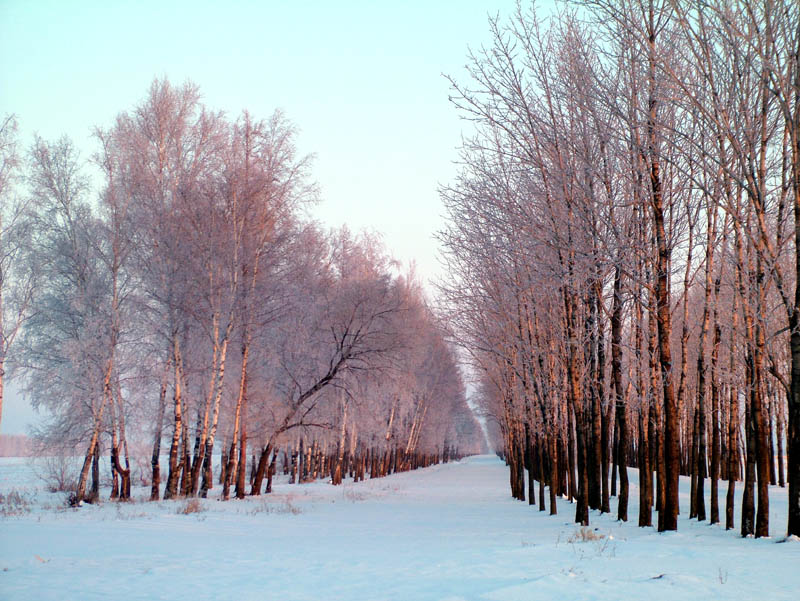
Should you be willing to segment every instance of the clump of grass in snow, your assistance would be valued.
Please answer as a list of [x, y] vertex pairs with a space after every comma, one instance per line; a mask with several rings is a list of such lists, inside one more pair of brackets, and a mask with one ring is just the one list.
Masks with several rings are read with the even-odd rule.
[[185, 502], [177, 511], [178, 514], [185, 515], [196, 513], [204, 512], [205, 508], [199, 499], [193, 498], [189, 498]]
[[15, 516], [30, 512], [30, 503], [26, 496], [15, 489], [13, 489], [5, 495], [0, 492], [0, 515], [7, 517], [10, 516]]
[[587, 547], [576, 547], [574, 543], [591, 543], [588, 548], [593, 549], [596, 556], [604, 556], [608, 551], [608, 556], [612, 557], [616, 557], [616, 546], [613, 535], [600, 534], [597, 530], [583, 526], [578, 530], [574, 531], [567, 539], [567, 542], [571, 544], [573, 549], [579, 556], [582, 560], [586, 555]]
[[288, 514], [297, 515], [303, 512], [302, 510], [291, 502], [291, 499], [286, 498], [283, 503], [279, 504], [269, 503], [268, 501], [264, 500], [250, 509], [248, 512], [249, 515], [254, 515], [262, 513], [273, 514]]
[[133, 520], [138, 519], [145, 518], [149, 517], [147, 513], [140, 511], [129, 511], [126, 509], [122, 509], [128, 504], [124, 502], [116, 504], [116, 520]]
[[601, 534], [590, 528], [583, 525], [580, 529], [575, 531], [567, 540], [568, 543], [583, 542], [596, 541], [604, 539], [605, 535]]
[[369, 495], [364, 491], [357, 491], [350, 488], [343, 488], [343, 495], [345, 499], [353, 503], [359, 502], [368, 499]]

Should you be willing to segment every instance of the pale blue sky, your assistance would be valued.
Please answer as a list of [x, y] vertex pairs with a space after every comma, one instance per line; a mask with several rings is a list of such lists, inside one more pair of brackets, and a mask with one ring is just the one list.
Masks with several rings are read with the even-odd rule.
[[[437, 185], [452, 181], [462, 132], [469, 129], [448, 101], [449, 88], [442, 72], [463, 79], [468, 49], [489, 41], [487, 14], [509, 15], [515, 9], [513, 0], [317, 1], [276, 2], [130, 1], [0, 0], [0, 114], [11, 112], [18, 116], [23, 141], [27, 146], [34, 131], [48, 139], [67, 133], [87, 155], [94, 150], [91, 128], [109, 125], [116, 114], [142, 100], [154, 76], [166, 76], [175, 83], [190, 79], [199, 85], [208, 106], [236, 115], [246, 107], [255, 117], [266, 117], [279, 107], [298, 126], [300, 151], [317, 155], [312, 172], [321, 187], [322, 201], [312, 214], [325, 223], [381, 232], [390, 251], [405, 264], [415, 260], [419, 275], [426, 280], [440, 274], [433, 235], [442, 225]], [[22, 432], [30, 413], [10, 398], [3, 415], [2, 432]]]

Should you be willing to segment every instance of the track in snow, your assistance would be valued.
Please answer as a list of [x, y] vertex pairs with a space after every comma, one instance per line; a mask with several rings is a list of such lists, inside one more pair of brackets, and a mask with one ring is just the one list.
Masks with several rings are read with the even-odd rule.
[[[72, 600], [183, 599], [280, 600], [489, 600], [508, 601], [538, 599], [796, 599], [799, 584], [800, 542], [778, 544], [786, 524], [786, 492], [777, 488], [771, 489], [771, 539], [746, 540], [722, 528], [681, 518], [678, 533], [661, 534], [591, 512], [591, 533], [599, 538], [584, 541], [573, 522], [574, 506], [560, 499], [558, 517], [509, 498], [507, 468], [494, 456], [480, 456], [454, 463], [335, 488], [323, 482], [306, 485], [278, 484], [273, 495], [224, 503], [211, 499], [202, 502], [203, 512], [179, 515], [185, 501], [119, 504], [108, 502], [75, 510], [58, 510], [59, 496], [38, 491], [23, 460], [0, 460], [0, 494], [16, 488], [32, 499], [31, 512], [0, 519], [0, 599]], [[637, 516], [637, 471], [632, 469], [630, 516]], [[688, 480], [682, 498], [684, 517], [688, 511]], [[148, 492], [140, 488], [134, 495], [144, 498]]]

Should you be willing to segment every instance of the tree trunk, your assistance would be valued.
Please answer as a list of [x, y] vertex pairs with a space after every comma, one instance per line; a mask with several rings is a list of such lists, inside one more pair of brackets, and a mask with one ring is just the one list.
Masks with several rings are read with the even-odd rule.
[[[237, 477], [235, 494], [238, 499], [243, 499], [245, 496], [246, 474], [247, 442], [247, 375], [249, 351], [249, 339], [243, 347], [242, 353], [241, 398], [241, 417], [238, 472]], [[248, 333], [245, 338], [249, 338]]]
[[711, 384], [712, 406], [712, 441], [710, 471], [710, 523], [715, 524], [720, 522], [719, 509], [718, 486], [720, 472], [721, 422], [720, 399], [720, 388], [718, 370], [719, 349], [721, 341], [721, 329], [719, 321], [718, 301], [721, 278], [719, 276], [715, 282], [714, 305], [714, 334], [711, 358]]
[[776, 412], [776, 419], [777, 423], [776, 427], [777, 457], [778, 479], [778, 484], [781, 488], [785, 487], [784, 455], [783, 440], [784, 425], [782, 404], [778, 402]]
[[[787, 454], [787, 473], [789, 509], [787, 535], [800, 536], [800, 284], [796, 284], [795, 310], [790, 321], [791, 381], [787, 415], [788, 419]], [[796, 282], [800, 282], [800, 228], [796, 228]], [[795, 208], [795, 223], [800, 223], [800, 198], [798, 198]], [[800, 188], [800, 171], [794, 176]], [[798, 140], [798, 151], [800, 155], [800, 140]], [[796, 192], [800, 196], [800, 189]]]
[[131, 472], [128, 443], [126, 433], [124, 407], [118, 375], [115, 379], [115, 394], [119, 412], [119, 440], [125, 463], [124, 469], [120, 464], [119, 459], [119, 452], [117, 456], [118, 469], [120, 476], [120, 500], [130, 500], [131, 496]]
[[340, 400], [342, 421], [341, 420], [339, 435], [339, 439], [337, 443], [337, 451], [336, 462], [332, 477], [332, 485], [338, 485], [342, 483], [342, 474], [344, 459], [346, 436], [347, 410], [347, 404], [346, 400], [343, 396]]
[[75, 495], [73, 502], [77, 505], [84, 500], [89, 471], [97, 447], [105, 405], [105, 398], [103, 398], [99, 407], [90, 441], [79, 477]]
[[177, 493], [179, 477], [178, 462], [179, 443], [182, 432], [182, 414], [181, 367], [180, 350], [177, 331], [173, 335], [174, 392], [174, 426], [172, 440], [169, 455], [169, 470], [167, 483], [164, 494], [164, 499], [170, 499], [175, 497]]
[[667, 245], [661, 201], [660, 183], [658, 163], [653, 161], [651, 179], [653, 183], [653, 205], [655, 216], [655, 226], [658, 249], [658, 262], [656, 282], [658, 341], [664, 404], [664, 441], [663, 445], [664, 465], [663, 481], [665, 485], [664, 504], [662, 508], [663, 520], [659, 519], [659, 531], [677, 530], [678, 524], [677, 519], [679, 511], [680, 438], [680, 419], [678, 401], [674, 391], [672, 377], [672, 364], [670, 342], [672, 329], [668, 279], [670, 255]]
[[753, 413], [754, 405], [752, 397], [754, 393], [753, 386], [754, 378], [752, 349], [748, 349], [746, 365], [748, 388], [751, 389], [745, 412], [746, 455], [744, 491], [742, 501], [741, 533], [742, 537], [754, 534], [755, 530], [755, 506], [754, 489], [756, 454], [756, 438]]
[[653, 499], [652, 470], [650, 461], [649, 426], [649, 415], [648, 417], [649, 408], [646, 399], [643, 399], [644, 405], [640, 408], [639, 419], [639, 476], [640, 480], [639, 501], [639, 516], [638, 523], [639, 527], [652, 527], [652, 507]]
[[763, 329], [758, 321], [755, 325], [756, 346], [753, 361], [754, 378], [752, 391], [754, 431], [757, 449], [756, 454], [758, 501], [755, 532], [755, 537], [769, 537], [769, 486], [770, 474], [769, 463], [770, 443], [768, 438], [769, 432], [767, 411], [764, 403], [762, 379], [765, 342]]
[[534, 444], [532, 439], [530, 417], [530, 413], [528, 410], [528, 418], [525, 424], [525, 454], [527, 467], [528, 485], [528, 501], [529, 505], [535, 505], [536, 499], [535, 485], [534, 454]]
[[89, 496], [86, 500], [90, 503], [95, 503], [99, 500], [100, 478], [100, 471], [99, 467], [100, 455], [100, 446], [98, 443], [95, 447], [93, 455], [91, 473], [91, 487]]
[[557, 436], [556, 432], [551, 432], [549, 437], [550, 441], [550, 484], [549, 488], [550, 508], [550, 515], [557, 515], [557, 492], [559, 488], [559, 465]]
[[269, 441], [266, 446], [262, 448], [251, 487], [250, 496], [256, 496], [260, 495], [264, 479], [272, 450], [272, 445]]
[[618, 500], [618, 520], [627, 521], [628, 515], [629, 484], [627, 470], [628, 435], [627, 414], [622, 381], [622, 322], [621, 269], [619, 265], [615, 269], [615, 275], [613, 289], [613, 301], [611, 323], [612, 382], [614, 387], [614, 399], [615, 415], [618, 433], [618, 445], [616, 451], [620, 481], [620, 488]]
[[115, 407], [112, 399], [109, 398], [107, 401], [109, 408], [110, 425], [111, 435], [111, 446], [109, 450], [112, 481], [110, 496], [111, 501], [119, 497], [118, 457], [118, 447], [117, 424]]
[[[0, 365], [0, 426], [2, 425], [3, 405], [4, 392], [5, 358], [6, 351], [4, 342], [0, 341]], [[0, 289], [0, 310], [2, 310], [2, 295], [4, 291]], [[0, 321], [0, 332], [2, 329], [2, 321]], [[4, 319], [0, 314], [0, 320]]]
[[271, 493], [272, 489], [273, 475], [275, 474], [276, 464], [276, 460], [278, 453], [277, 447], [272, 453], [272, 457], [268, 469], [266, 490], [265, 493]]
[[160, 491], [160, 452], [166, 401], [166, 393], [168, 382], [168, 375], [171, 361], [168, 356], [165, 366], [160, 388], [159, 395], [158, 417], [156, 418], [152, 455], [151, 460], [152, 476], [150, 500], [155, 501], [159, 499]]

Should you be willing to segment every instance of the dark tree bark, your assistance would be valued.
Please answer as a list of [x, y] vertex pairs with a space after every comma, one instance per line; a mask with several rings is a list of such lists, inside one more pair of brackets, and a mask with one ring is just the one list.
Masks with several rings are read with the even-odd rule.
[[100, 446], [99, 444], [95, 446], [93, 455], [91, 473], [91, 485], [89, 494], [86, 500], [90, 503], [96, 503], [99, 499], [100, 477], [99, 463], [100, 457]]
[[628, 508], [629, 486], [627, 470], [628, 435], [627, 414], [622, 381], [622, 325], [621, 268], [617, 265], [614, 279], [611, 324], [611, 359], [612, 382], [614, 389], [614, 400], [615, 414], [618, 433], [617, 459], [620, 481], [620, 488], [618, 502], [618, 520], [627, 521], [628, 517]]
[[[756, 435], [754, 421], [754, 415], [753, 390], [751, 390], [746, 407], [745, 416], [746, 455], [744, 488], [742, 501], [741, 536], [753, 535], [755, 531], [755, 500], [754, 496], [756, 464]], [[754, 377], [753, 372], [753, 362], [752, 349], [748, 349], [746, 364], [748, 388], [752, 389]]]
[[711, 384], [712, 406], [712, 437], [710, 471], [710, 523], [715, 524], [720, 522], [719, 509], [718, 486], [720, 470], [721, 429], [720, 385], [719, 380], [719, 350], [721, 342], [721, 328], [719, 320], [719, 294], [721, 283], [721, 269], [716, 278], [714, 286], [714, 309], [713, 313], [714, 333], [711, 357]]
[[167, 384], [170, 361], [168, 360], [165, 364], [165, 366], [159, 393], [159, 402], [158, 415], [156, 419], [153, 443], [153, 448], [151, 462], [152, 475], [150, 500], [155, 501], [159, 499], [160, 493], [160, 456], [161, 442], [163, 431], [163, 425], [166, 403], [166, 396]]

